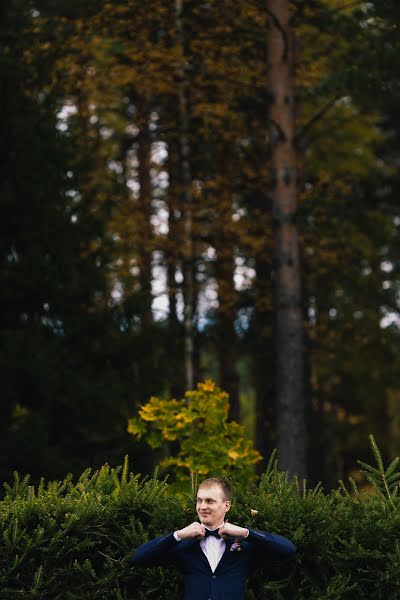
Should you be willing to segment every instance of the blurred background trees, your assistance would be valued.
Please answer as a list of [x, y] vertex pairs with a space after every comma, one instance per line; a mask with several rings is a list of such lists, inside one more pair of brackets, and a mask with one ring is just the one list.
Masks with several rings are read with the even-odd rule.
[[[272, 28], [280, 34], [272, 2], [187, 1], [180, 3], [121, 1], [6, 0], [1, 10], [2, 138], [1, 219], [0, 478], [8, 479], [13, 469], [54, 478], [108, 461], [118, 463], [129, 452], [138, 471], [152, 469], [152, 458], [127, 432], [127, 421], [151, 395], [182, 398], [192, 369], [194, 382], [212, 376], [230, 396], [230, 417], [242, 422], [264, 457], [278, 444], [277, 327], [274, 189], [273, 90], [267, 40]], [[384, 454], [399, 453], [399, 248], [400, 207], [398, 201], [399, 126], [398, 39], [399, 8], [394, 1], [349, 3], [335, 0], [290, 3], [291, 71], [295, 100], [291, 107], [295, 128], [297, 214], [290, 217], [298, 232], [301, 283], [303, 399], [310, 478], [331, 485], [346, 475], [368, 450], [368, 433], [374, 433]]]

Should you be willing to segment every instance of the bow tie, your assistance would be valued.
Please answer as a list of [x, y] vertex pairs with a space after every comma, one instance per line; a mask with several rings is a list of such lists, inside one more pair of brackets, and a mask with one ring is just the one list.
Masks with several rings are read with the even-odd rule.
[[218, 529], [212, 530], [206, 529], [205, 532], [205, 537], [213, 536], [214, 537], [218, 539], [221, 539], [218, 533]]

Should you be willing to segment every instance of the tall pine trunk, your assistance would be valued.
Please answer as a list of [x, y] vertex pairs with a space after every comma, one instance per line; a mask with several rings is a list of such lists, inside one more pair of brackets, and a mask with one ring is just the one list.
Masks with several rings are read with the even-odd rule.
[[182, 349], [184, 342], [182, 325], [179, 321], [178, 313], [176, 273], [181, 263], [181, 253], [182, 233], [179, 221], [177, 216], [180, 205], [178, 200], [181, 194], [180, 165], [179, 138], [172, 125], [172, 120], [177, 116], [175, 108], [171, 102], [167, 116], [168, 120], [172, 117], [167, 135], [168, 153], [168, 177], [169, 181], [167, 198], [168, 212], [168, 235], [166, 244], [165, 255], [167, 274], [167, 287], [169, 311], [168, 318], [168, 326], [172, 360], [170, 366], [170, 392], [172, 397], [176, 398], [184, 396], [185, 380], [182, 364], [184, 353]]
[[177, 247], [180, 243], [176, 213], [179, 206], [177, 199], [180, 193], [179, 172], [179, 166], [180, 168], [178, 143], [175, 135], [171, 134], [167, 137], [168, 149], [168, 179], [169, 181], [167, 199], [168, 211], [168, 235], [165, 253], [167, 272], [167, 282], [169, 313], [169, 324], [173, 330], [178, 323], [177, 306], [177, 288], [175, 279], [176, 271], [178, 264], [178, 256]]
[[277, 447], [276, 418], [276, 384], [275, 380], [276, 366], [276, 360], [274, 346], [272, 342], [273, 334], [274, 313], [270, 301], [272, 294], [271, 269], [271, 255], [269, 247], [264, 247], [262, 253], [255, 257], [256, 278], [254, 284], [253, 346], [253, 377], [255, 389], [255, 431], [256, 447], [265, 459], [260, 465], [260, 469], [264, 469], [272, 451]]
[[153, 235], [151, 222], [152, 206], [152, 190], [150, 169], [151, 157], [151, 143], [149, 125], [149, 111], [145, 108], [141, 114], [138, 123], [139, 132], [138, 135], [138, 148], [137, 152], [138, 164], [139, 200], [139, 211], [137, 217], [138, 232], [141, 242], [138, 246], [138, 255], [139, 277], [141, 293], [141, 303], [142, 325], [145, 328], [151, 325], [153, 320], [152, 315], [152, 257]]
[[239, 389], [239, 379], [237, 367], [237, 336], [235, 330], [235, 321], [237, 313], [238, 294], [234, 284], [235, 266], [235, 252], [234, 234], [232, 229], [233, 199], [232, 182], [233, 178], [232, 165], [232, 143], [229, 139], [220, 149], [217, 163], [219, 171], [217, 178], [218, 182], [215, 212], [214, 234], [216, 254], [216, 261], [215, 270], [218, 292], [217, 327], [217, 337], [216, 341], [218, 360], [220, 386], [229, 394], [230, 402], [229, 418], [236, 421], [240, 420]]
[[192, 213], [193, 207], [191, 187], [192, 183], [190, 161], [188, 98], [188, 83], [185, 33], [183, 19], [184, 0], [175, 0], [176, 28], [181, 55], [178, 68], [179, 127], [183, 194], [183, 210], [184, 228], [183, 252], [184, 302], [184, 329], [185, 369], [186, 389], [192, 389], [194, 384], [194, 329], [193, 325], [195, 294], [194, 289], [192, 224], [193, 218]]
[[289, 0], [267, 0], [266, 4], [269, 17], [269, 25], [267, 38], [268, 80], [270, 94], [269, 123], [271, 150], [271, 164], [273, 180], [272, 195], [275, 224], [275, 256], [277, 372], [276, 386], [278, 421], [278, 446], [280, 466], [292, 475], [306, 476], [306, 422], [304, 389], [303, 322], [301, 292], [301, 275], [299, 249], [299, 239], [296, 222], [297, 200], [297, 179], [295, 135], [293, 36], [289, 22]]

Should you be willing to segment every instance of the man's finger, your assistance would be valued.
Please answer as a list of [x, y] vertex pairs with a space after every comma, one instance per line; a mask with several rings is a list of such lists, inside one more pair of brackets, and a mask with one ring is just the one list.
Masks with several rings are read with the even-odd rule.
[[197, 537], [204, 537], [205, 533], [205, 529], [203, 525], [199, 525], [199, 527], [197, 529]]

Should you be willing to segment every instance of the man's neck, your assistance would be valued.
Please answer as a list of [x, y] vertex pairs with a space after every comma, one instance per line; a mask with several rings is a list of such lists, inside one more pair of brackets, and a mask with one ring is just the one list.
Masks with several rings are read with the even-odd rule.
[[210, 531], [216, 531], [214, 530], [218, 529], [224, 525], [224, 522], [221, 523], [221, 524], [217, 526], [209, 527], [205, 525], [203, 526]]

